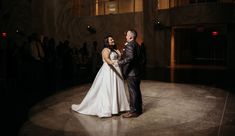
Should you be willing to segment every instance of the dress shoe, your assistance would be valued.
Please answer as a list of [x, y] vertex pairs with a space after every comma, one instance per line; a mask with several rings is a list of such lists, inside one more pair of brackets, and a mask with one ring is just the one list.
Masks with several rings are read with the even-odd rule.
[[141, 114], [137, 113], [133, 112], [135, 113], [129, 113], [131, 112], [125, 114], [121, 117], [126, 118], [135, 118], [139, 116]]
[[121, 115], [124, 116], [129, 116], [130, 113], [131, 115], [131, 112], [127, 112]]

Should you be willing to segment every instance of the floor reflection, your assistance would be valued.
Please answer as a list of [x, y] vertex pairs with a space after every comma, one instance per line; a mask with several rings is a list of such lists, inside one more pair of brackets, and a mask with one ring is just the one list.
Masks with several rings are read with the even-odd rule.
[[[101, 118], [94, 116], [89, 116], [76, 113], [70, 110], [71, 103], [78, 103], [82, 100], [90, 86], [90, 84], [75, 87], [57, 94], [39, 103], [32, 108], [29, 121], [26, 122], [20, 131], [19, 136], [27, 135], [28, 136], [38, 136], [42, 134], [47, 135], [62, 135], [69, 136], [73, 135], [94, 136], [119, 136], [134, 135], [138, 136], [147, 135], [153, 136], [157, 135], [166, 136], [185, 136], [193, 134], [203, 136], [212, 136], [217, 135], [221, 127], [221, 120], [223, 120], [223, 113], [226, 106], [225, 104], [230, 93], [225, 90], [213, 87], [203, 85], [189, 84], [172, 83], [144, 80], [141, 85], [144, 108], [144, 113], [137, 118], [126, 119], [119, 116], [115, 116], [108, 118]], [[222, 121], [222, 124], [227, 122]]]

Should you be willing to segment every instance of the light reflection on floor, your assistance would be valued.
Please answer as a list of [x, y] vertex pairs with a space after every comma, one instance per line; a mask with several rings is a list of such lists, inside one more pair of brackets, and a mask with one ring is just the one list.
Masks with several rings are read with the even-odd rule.
[[221, 126], [221, 120], [223, 116], [224, 109], [227, 99], [230, 94], [224, 90], [203, 85], [183, 84], [160, 82], [156, 81], [144, 80], [141, 85], [143, 100], [144, 113], [137, 118], [125, 119], [120, 116], [114, 116], [110, 118], [99, 118], [95, 116], [90, 116], [78, 114], [70, 110], [71, 103], [80, 103], [85, 95], [91, 84], [82, 85], [63, 91], [48, 98], [34, 106], [29, 113], [30, 118], [22, 127], [19, 136], [49, 136], [53, 135], [66, 136], [73, 136], [77, 135], [88, 136], [127, 136], [131, 135], [140, 136], [144, 135], [153, 136], [159, 135], [160, 136], [187, 136], [189, 135], [212, 136], [218, 135]]

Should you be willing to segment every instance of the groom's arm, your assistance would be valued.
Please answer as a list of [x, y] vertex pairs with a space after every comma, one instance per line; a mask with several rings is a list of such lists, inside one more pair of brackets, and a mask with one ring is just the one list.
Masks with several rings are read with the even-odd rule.
[[124, 65], [128, 63], [131, 63], [134, 58], [134, 48], [133, 44], [129, 45], [126, 45], [125, 50], [125, 54], [124, 58], [118, 61], [119, 66], [120, 65]]

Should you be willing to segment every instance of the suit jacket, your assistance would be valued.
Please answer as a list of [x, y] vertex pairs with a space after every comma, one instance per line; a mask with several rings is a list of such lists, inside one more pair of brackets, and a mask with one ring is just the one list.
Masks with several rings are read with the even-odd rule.
[[138, 44], [136, 41], [130, 41], [132, 42], [128, 42], [127, 45], [125, 45], [123, 52], [122, 58], [118, 61], [118, 63], [121, 67], [122, 69], [122, 73], [125, 80], [126, 78], [131, 76], [132, 78], [132, 76], [136, 77], [140, 75], [141, 73], [140, 68], [140, 64], [138, 62], [137, 49], [139, 45]]

